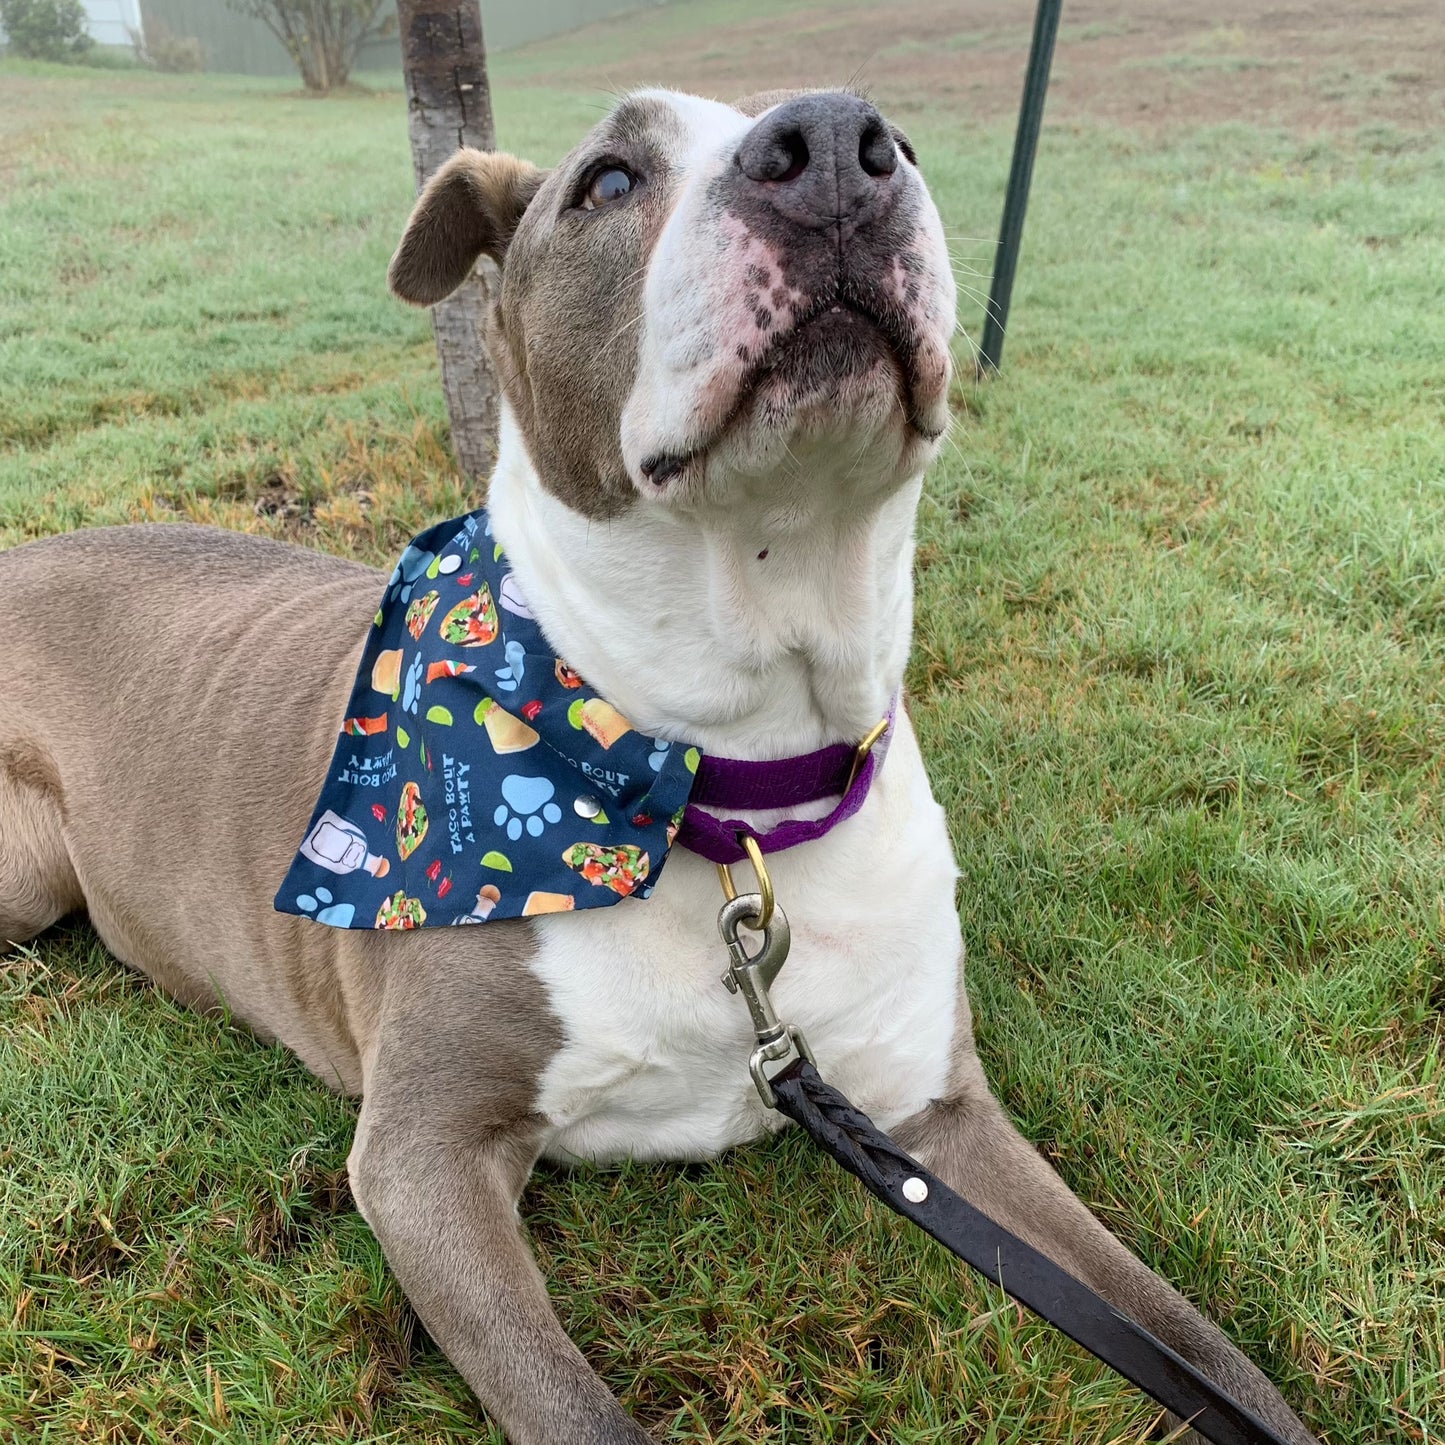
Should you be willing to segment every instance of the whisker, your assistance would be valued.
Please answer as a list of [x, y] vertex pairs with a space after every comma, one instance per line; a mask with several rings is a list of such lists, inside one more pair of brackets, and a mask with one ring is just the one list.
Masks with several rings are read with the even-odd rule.
[[973, 338], [964, 326], [961, 321], [955, 320], [954, 332], [962, 336], [972, 354], [971, 358], [976, 365], [981, 352], [980, 345]]
[[876, 58], [876, 50], [865, 57], [858, 65], [849, 77], [844, 89], [855, 93], [865, 100], [870, 98], [868, 87], [859, 84], [863, 71]]
[[639, 312], [638, 315], [623, 323], [604, 344], [596, 354], [600, 357], [628, 330], [643, 320], [646, 312]]

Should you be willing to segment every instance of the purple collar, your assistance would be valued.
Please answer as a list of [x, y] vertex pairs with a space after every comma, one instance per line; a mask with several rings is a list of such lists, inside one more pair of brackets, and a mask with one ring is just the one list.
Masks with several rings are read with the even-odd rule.
[[[855, 770], [859, 749], [854, 745], [838, 742], [808, 754], [778, 760], [754, 761], [702, 755], [675, 843], [717, 864], [734, 864], [747, 857], [738, 840], [741, 834], [753, 837], [764, 854], [777, 852], [820, 838], [859, 811], [867, 797], [891, 741], [897, 698], [889, 708], [887, 729]], [[761, 833], [737, 818], [720, 818], [705, 808], [764, 810], [792, 808], [836, 795], [838, 803], [827, 815], [815, 820], [788, 819]]]

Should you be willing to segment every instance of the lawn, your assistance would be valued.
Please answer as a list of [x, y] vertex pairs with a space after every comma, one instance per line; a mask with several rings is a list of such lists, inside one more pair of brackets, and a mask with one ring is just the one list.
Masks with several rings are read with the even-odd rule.
[[[1445, 702], [1445, 143], [1415, 126], [1384, 72], [1280, 71], [1304, 100], [1256, 125], [1210, 112], [1215, 85], [1267, 87], [1273, 52], [1243, 31], [1142, 32], [1124, 17], [1064, 36], [1002, 376], [975, 386], [961, 336], [956, 429], [922, 507], [910, 704], [963, 871], [958, 895], [984, 1064], [1018, 1123], [1119, 1235], [1249, 1351], [1329, 1445], [1438, 1441], [1445, 1432], [1445, 1028]], [[383, 273], [411, 196], [403, 100], [391, 81], [320, 103], [274, 83], [0, 64], [0, 546], [69, 528], [137, 518], [211, 520], [383, 563], [425, 522], [475, 503], [452, 467], [427, 321], [387, 297]], [[0, 1440], [56, 1442], [461, 1442], [491, 1430], [461, 1381], [414, 1323], [344, 1185], [353, 1107], [238, 1030], [187, 1014], [120, 969], [79, 921], [0, 964]], [[794, 1138], [698, 1167], [539, 1174], [523, 1205], [563, 1321], [599, 1370], [663, 1440], [1127, 1445], [1144, 1439], [1155, 1413], [1142, 1397], [890, 1219]], [[722, 90], [761, 32], [801, 36], [802, 76], [863, 76], [915, 139], [969, 288], [985, 287], [1011, 139], [1010, 114], [1028, 15], [931, 30], [939, 5], [883, 7], [892, 45], [841, 63], [861, 11], [732, 1], [675, 6], [498, 58], [493, 75], [502, 144], [546, 162], [606, 107], [606, 89], [651, 76]], [[1122, 80], [1189, 104], [1129, 127], [1089, 101], [1090, 56], [1107, 54]], [[981, 92], [917, 83], [916, 68], [943, 52], [996, 78]], [[1368, 16], [1338, 49], [1369, 56]], [[960, 318], [978, 336], [979, 293], [965, 291]]]

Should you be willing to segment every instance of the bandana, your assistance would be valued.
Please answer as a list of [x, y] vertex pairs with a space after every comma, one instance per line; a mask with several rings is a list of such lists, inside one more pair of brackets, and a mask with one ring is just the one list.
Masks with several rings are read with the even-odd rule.
[[[275, 909], [341, 928], [404, 929], [474, 923], [600, 906], [652, 893], [674, 840], [716, 863], [742, 859], [739, 835], [750, 834], [767, 853], [821, 836], [860, 808], [884, 753], [837, 744], [799, 758], [759, 762], [703, 757], [697, 748], [642, 735], [548, 646], [482, 510], [439, 524], [413, 539], [390, 576], [364, 651], [325, 784], [295, 858], [275, 899]], [[789, 808], [835, 794], [839, 803], [822, 820], [787, 820], [766, 833], [704, 811], [700, 804], [747, 809]]]
[[371, 629], [324, 788], [299, 851], [274, 902], [277, 909], [343, 928], [408, 928], [470, 923], [604, 905], [651, 892], [682, 817], [700, 755], [695, 750], [644, 737], [548, 647], [482, 511], [432, 527], [409, 545], [393, 572]]

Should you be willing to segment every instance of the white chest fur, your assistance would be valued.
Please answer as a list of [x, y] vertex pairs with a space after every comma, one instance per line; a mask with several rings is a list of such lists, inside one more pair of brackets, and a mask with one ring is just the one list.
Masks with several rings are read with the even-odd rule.
[[[650, 901], [541, 920], [534, 970], [544, 982], [566, 1039], [542, 1078], [539, 1108], [552, 1125], [545, 1152], [556, 1159], [700, 1158], [754, 1137], [783, 1122], [763, 1107], [746, 1069], [753, 1042], [745, 1004], [721, 985], [726, 959], [714, 922], [722, 899], [714, 867], [677, 849]], [[886, 1128], [937, 1097], [946, 1082], [963, 947], [953, 902], [954, 872], [941, 810], [931, 797], [911, 729], [901, 716], [892, 750], [864, 809], [824, 840], [769, 858], [778, 897], [793, 928], [790, 957], [772, 991], [780, 1017], [803, 1028], [824, 1074]]]
[[[921, 477], [882, 485], [855, 461], [816, 447], [783, 476], [739, 483], [731, 504], [689, 510], [642, 503], [616, 522], [593, 522], [565, 506], [542, 487], [510, 410], [504, 406], [499, 457], [488, 498], [493, 528], [550, 643], [646, 735], [688, 741], [722, 758], [780, 758], [865, 734], [886, 711], [899, 686], [910, 642], [913, 523]], [[673, 852], [650, 900], [536, 919], [537, 952], [531, 960], [565, 1036], [541, 1079], [538, 1107], [551, 1126], [544, 1153], [559, 1159], [699, 1158], [757, 1136], [782, 1122], [762, 1105], [746, 1068], [753, 1041], [746, 1004], [720, 983], [727, 960], [715, 923], [723, 899], [714, 866], [680, 849]], [[771, 992], [780, 1017], [802, 1028], [825, 1076], [886, 1127], [917, 1111], [946, 1087], [964, 952], [953, 897], [955, 871], [942, 811], [933, 800], [910, 724], [900, 711], [887, 758], [860, 813], [823, 838], [769, 858], [778, 899], [791, 921], [792, 952]], [[744, 814], [754, 827], [771, 827], [776, 816]], [[828, 803], [798, 811], [820, 817]]]

